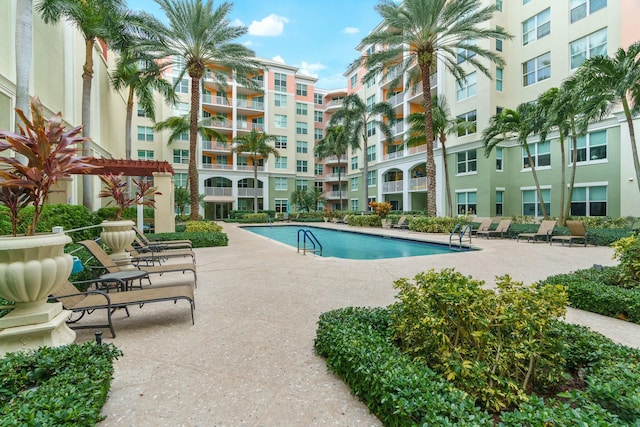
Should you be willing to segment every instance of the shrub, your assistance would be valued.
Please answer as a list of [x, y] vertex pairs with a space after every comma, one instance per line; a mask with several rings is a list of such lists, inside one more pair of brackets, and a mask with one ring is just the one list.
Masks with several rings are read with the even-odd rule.
[[462, 389], [478, 398], [483, 407], [497, 412], [527, 399], [526, 393], [535, 387], [543, 389], [556, 384], [563, 376], [564, 362], [558, 354], [561, 344], [549, 327], [550, 321], [565, 313], [566, 294], [561, 286], [526, 286], [505, 276], [498, 278], [497, 287], [499, 292], [481, 288], [485, 282], [474, 280], [448, 268], [438, 273], [434, 270], [416, 275], [413, 281], [401, 279], [394, 282], [394, 288], [399, 289], [398, 302], [391, 309], [395, 337], [403, 351], [423, 362]]
[[437, 217], [419, 216], [415, 216], [409, 222], [409, 229], [413, 231], [429, 233], [451, 233], [457, 224], [467, 225], [468, 221], [464, 218]]
[[637, 234], [620, 239], [612, 244], [612, 246], [615, 250], [614, 257], [619, 260], [619, 268], [620, 282], [629, 287], [636, 287], [640, 285], [640, 235]]
[[214, 222], [206, 221], [188, 221], [186, 224], [185, 232], [189, 233], [194, 232], [218, 232], [222, 231], [222, 227]]
[[178, 232], [174, 233], [160, 233], [149, 235], [147, 236], [154, 241], [175, 240], [182, 240], [184, 239], [191, 240], [193, 248], [209, 247], [224, 246], [228, 246], [228, 237], [225, 233], [219, 232]]
[[374, 215], [348, 215], [348, 225], [352, 226], [367, 227], [381, 227], [382, 224], [380, 216]]
[[33, 352], [23, 353], [8, 353], [0, 362], [0, 426], [65, 426], [94, 425], [103, 419], [100, 414], [107, 397], [113, 373], [113, 361], [123, 354], [113, 345], [99, 345], [89, 343], [82, 345], [73, 344], [68, 346], [52, 348], [44, 347]]
[[[36, 232], [50, 232], [54, 226], [62, 226], [65, 230], [69, 230], [98, 224], [102, 221], [95, 213], [82, 206], [60, 204], [44, 205], [37, 227]], [[18, 233], [22, 233], [26, 232], [26, 225], [31, 223], [34, 211], [32, 206], [21, 209], [19, 217]], [[74, 240], [91, 239], [97, 237], [101, 230], [98, 228], [75, 232], [71, 236]]]

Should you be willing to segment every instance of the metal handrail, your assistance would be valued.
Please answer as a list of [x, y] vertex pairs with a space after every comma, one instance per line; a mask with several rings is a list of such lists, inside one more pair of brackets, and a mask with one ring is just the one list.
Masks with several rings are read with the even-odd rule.
[[311, 230], [299, 229], [297, 236], [297, 251], [300, 252], [301, 233], [302, 235], [302, 242], [303, 254], [306, 254], [307, 250], [307, 241], [308, 239], [311, 245], [314, 248], [307, 251], [317, 253], [322, 256], [323, 247], [317, 238]]

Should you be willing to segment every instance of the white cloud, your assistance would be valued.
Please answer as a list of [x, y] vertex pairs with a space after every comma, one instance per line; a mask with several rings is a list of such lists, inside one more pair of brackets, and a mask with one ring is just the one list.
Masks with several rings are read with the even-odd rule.
[[352, 27], [345, 27], [343, 31], [343, 33], [348, 34], [355, 34], [359, 32], [360, 31], [358, 28]]
[[273, 61], [285, 64], [286, 63], [284, 59], [279, 55], [277, 55], [271, 59], [273, 60]]
[[277, 36], [283, 33], [284, 25], [290, 21], [285, 17], [279, 16], [275, 14], [271, 14], [259, 21], [254, 21], [249, 25], [248, 30], [249, 35], [260, 36]]
[[236, 20], [235, 18], [231, 24], [234, 26], [244, 26], [244, 23], [240, 20], [236, 18]]
[[311, 64], [303, 60], [298, 73], [318, 78], [319, 76], [318, 72], [327, 68], [328, 67], [320, 63]]

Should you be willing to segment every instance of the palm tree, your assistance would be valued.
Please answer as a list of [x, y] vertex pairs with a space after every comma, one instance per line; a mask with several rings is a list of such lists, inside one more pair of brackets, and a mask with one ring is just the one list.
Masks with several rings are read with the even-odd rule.
[[17, 0], [16, 7], [16, 33], [15, 37], [16, 87], [16, 100], [15, 131], [18, 132], [17, 126], [20, 122], [20, 118], [17, 112], [18, 109], [24, 112], [26, 118], [30, 118], [29, 107], [29, 84], [31, 65], [33, 47], [32, 40], [32, 28], [33, 24], [32, 20], [33, 0]]
[[185, 210], [186, 206], [190, 204], [190, 194], [188, 189], [184, 187], [176, 187], [174, 193], [174, 202], [177, 209], [178, 209], [179, 215], [184, 215]]
[[131, 133], [132, 118], [135, 98], [140, 107], [144, 111], [145, 115], [155, 122], [155, 110], [154, 91], [160, 93], [166, 102], [170, 104], [178, 102], [172, 85], [163, 77], [162, 68], [155, 62], [136, 55], [132, 49], [123, 52], [117, 61], [115, 70], [110, 75], [111, 84], [116, 91], [127, 90], [126, 100], [127, 98], [125, 133], [125, 152], [126, 159], [131, 159], [132, 142]]
[[496, 53], [482, 47], [476, 41], [480, 40], [507, 39], [512, 37], [501, 29], [485, 25], [492, 17], [495, 10], [495, 4], [482, 8], [479, 0], [408, 0], [398, 3], [393, 0], [382, 0], [375, 8], [383, 19], [383, 24], [363, 39], [361, 43], [376, 46], [385, 46], [385, 50], [376, 51], [362, 59], [369, 71], [365, 76], [365, 80], [381, 73], [385, 79], [393, 72], [400, 71], [391, 83], [394, 88], [406, 74], [409, 83], [404, 85], [405, 90], [414, 87], [421, 81], [423, 97], [423, 109], [425, 113], [425, 135], [427, 143], [426, 157], [427, 193], [427, 210], [429, 216], [436, 216], [436, 173], [433, 155], [433, 143], [434, 139], [430, 77], [435, 68], [437, 59], [460, 81], [465, 80], [465, 71], [458, 62], [457, 57], [460, 50], [466, 52], [466, 62], [489, 77], [489, 71], [481, 60], [486, 59], [499, 65], [503, 65], [503, 60]]
[[[368, 143], [369, 133], [371, 129], [379, 129], [385, 137], [387, 143], [390, 143], [392, 138], [391, 126], [395, 124], [395, 111], [387, 102], [380, 102], [369, 106], [356, 94], [349, 94], [344, 98], [342, 108], [333, 114], [332, 119], [332, 123], [345, 123], [350, 130], [350, 136], [353, 138], [349, 146], [360, 148], [359, 139], [362, 138], [362, 151], [364, 155], [363, 170], [363, 182], [366, 183], [368, 176]], [[364, 199], [367, 206], [369, 202], [368, 185], [364, 184]]]
[[[171, 132], [167, 142], [168, 146], [177, 140], [180, 140], [182, 135], [190, 132], [190, 115], [184, 115], [182, 116], [172, 116], [160, 122], [156, 122], [153, 128], [156, 131], [161, 131], [168, 130]], [[211, 126], [213, 121], [212, 118], [205, 118], [197, 122], [197, 133], [204, 139], [210, 139], [215, 138], [223, 140], [227, 137], [214, 130]]]
[[[449, 172], [448, 167], [446, 145], [447, 135], [452, 134], [469, 127], [471, 123], [450, 117], [450, 111], [446, 99], [443, 95], [442, 97], [433, 97], [433, 128], [434, 132], [441, 144], [444, 163], [445, 184], [447, 204], [447, 216], [451, 216], [453, 211]], [[409, 137], [406, 141], [407, 144], [416, 144], [423, 145], [426, 143], [425, 132], [424, 112], [417, 112], [409, 115], [408, 120], [410, 128], [409, 133]]]
[[340, 210], [343, 211], [342, 186], [341, 160], [345, 155], [348, 148], [354, 144], [354, 138], [350, 135], [350, 131], [345, 124], [331, 124], [326, 128], [325, 137], [317, 142], [314, 148], [314, 156], [321, 160], [332, 156], [336, 156], [338, 161], [338, 173]]
[[[190, 156], [188, 170], [191, 195], [191, 219], [198, 220], [198, 191], [199, 187], [197, 165], [197, 142], [201, 87], [201, 80], [208, 65], [215, 64], [232, 73], [235, 80], [245, 86], [255, 88], [256, 84], [249, 78], [259, 65], [252, 59], [255, 55], [253, 51], [234, 41], [247, 32], [247, 27], [231, 25], [228, 16], [232, 7], [232, 3], [222, 2], [218, 8], [214, 9], [213, 0], [155, 0], [167, 16], [168, 25], [157, 19], [149, 30], [154, 36], [140, 46], [144, 50], [151, 53], [167, 66], [179, 66], [173, 62], [174, 58], [180, 58], [178, 81], [186, 74], [191, 78], [191, 95], [189, 141]], [[226, 77], [221, 80], [226, 82]]]
[[540, 121], [544, 119], [539, 116], [537, 107], [531, 103], [523, 103], [518, 106], [516, 110], [506, 109], [499, 114], [492, 117], [488, 126], [484, 131], [482, 137], [482, 141], [485, 151], [485, 155], [488, 157], [495, 146], [504, 141], [515, 138], [526, 152], [534, 180], [543, 218], [548, 219], [548, 214], [546, 210], [540, 185], [536, 170], [536, 165], [531, 153], [527, 138], [538, 130], [542, 128]]
[[269, 145], [269, 142], [275, 142], [276, 137], [253, 129], [251, 132], [235, 138], [236, 145], [233, 150], [237, 153], [249, 153], [248, 157], [252, 160], [254, 175], [254, 213], [258, 213], [258, 160], [261, 159], [267, 160], [270, 155], [274, 155], [276, 158], [280, 157], [279, 152], [275, 147]]
[[322, 194], [322, 190], [315, 188], [309, 188], [305, 190], [301, 189], [296, 189], [291, 195], [290, 199], [292, 203], [297, 206], [301, 211], [306, 210], [307, 212], [316, 211], [318, 208], [319, 203], [325, 200]]
[[606, 104], [610, 106], [621, 104], [629, 132], [637, 186], [640, 191], [640, 162], [636, 142], [635, 129], [633, 123], [633, 116], [640, 112], [640, 42], [634, 42], [626, 51], [622, 48], [618, 49], [614, 57], [598, 56], [587, 59], [578, 70], [576, 74], [582, 80], [584, 93], [591, 98], [592, 104]]
[[[93, 73], [93, 62], [94, 44], [99, 39], [116, 50], [125, 44], [127, 39], [131, 34], [133, 21], [130, 19], [131, 15], [126, 11], [126, 0], [96, 0], [88, 1], [66, 0], [42, 0], [35, 8], [41, 15], [45, 23], [56, 23], [63, 19], [73, 24], [83, 35], [85, 42], [85, 62], [83, 66], [82, 113], [82, 136], [88, 138], [83, 144], [83, 156], [91, 156], [90, 124], [91, 89]], [[83, 205], [92, 210], [93, 203], [91, 177], [85, 174], [82, 179], [83, 185]]]

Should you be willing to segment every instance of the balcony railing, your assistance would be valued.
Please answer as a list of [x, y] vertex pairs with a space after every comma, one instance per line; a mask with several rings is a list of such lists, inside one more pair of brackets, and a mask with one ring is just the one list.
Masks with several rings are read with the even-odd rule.
[[[254, 171], [254, 166], [244, 165], [237, 165], [237, 167], [236, 167], [238, 171]], [[263, 172], [265, 170], [264, 167], [265, 166], [258, 166], [258, 170], [259, 172]]]
[[225, 196], [226, 197], [233, 196], [233, 192], [231, 187], [206, 187], [204, 188], [205, 192], [205, 196], [216, 196], [221, 197]]
[[258, 110], [263, 111], [264, 109], [264, 102], [251, 101], [242, 99], [237, 99], [236, 102], [236, 106], [239, 108]]
[[404, 95], [403, 93], [399, 93], [395, 95], [389, 98], [388, 98], [386, 102], [392, 106], [396, 106], [402, 103], [404, 99]]
[[218, 170], [232, 170], [234, 166], [226, 164], [221, 164], [203, 163], [202, 166], [203, 169]]
[[208, 141], [204, 140], [206, 141], [202, 141], [202, 148], [203, 150], [212, 151], [231, 151], [233, 147], [231, 143], [220, 141]]
[[397, 158], [404, 157], [404, 155], [405, 155], [403, 150], [400, 150], [392, 153], [388, 153], [383, 156], [383, 160], [391, 160]]
[[381, 84], [383, 85], [393, 80], [400, 75], [401, 75], [401, 71], [402, 72], [400, 68], [396, 68], [389, 70], [389, 71], [385, 77], [381, 80]]
[[341, 157], [339, 160], [337, 156], [330, 156], [323, 159], [323, 160], [325, 164], [341, 163], [346, 163], [346, 157]]
[[419, 153], [426, 152], [427, 148], [427, 145], [425, 144], [422, 145], [413, 147], [409, 147], [408, 150], [408, 154], [411, 155]]
[[410, 179], [409, 186], [409, 191], [422, 191], [427, 189], [427, 178], [425, 177], [420, 177], [418, 178], [414, 178]]
[[395, 193], [402, 192], [403, 190], [403, 181], [399, 180], [401, 181], [395, 181], [385, 182], [383, 183], [382, 192], [385, 193]]
[[397, 122], [391, 129], [390, 128], [392, 135], [396, 135], [401, 134], [404, 132], [405, 128], [405, 124], [404, 120]]
[[335, 107], [342, 107], [344, 103], [343, 99], [338, 99], [336, 100], [332, 100], [326, 103], [326, 107], [328, 108]]
[[224, 97], [220, 96], [214, 96], [206, 94], [202, 94], [202, 102], [208, 104], [222, 106], [229, 106], [231, 105], [228, 99]]
[[346, 180], [346, 173], [339, 174], [335, 173], [331, 173], [323, 176], [324, 180], [327, 181], [338, 181], [339, 179], [343, 181], [344, 183]]
[[340, 198], [340, 194], [342, 195], [342, 199], [346, 199], [347, 197], [347, 192], [342, 190], [341, 194], [339, 191], [330, 191], [324, 193], [324, 197], [328, 200], [339, 200]]
[[252, 188], [238, 188], [238, 197], [254, 197], [255, 194], [259, 197], [263, 197], [264, 190], [261, 188], [256, 189]]

